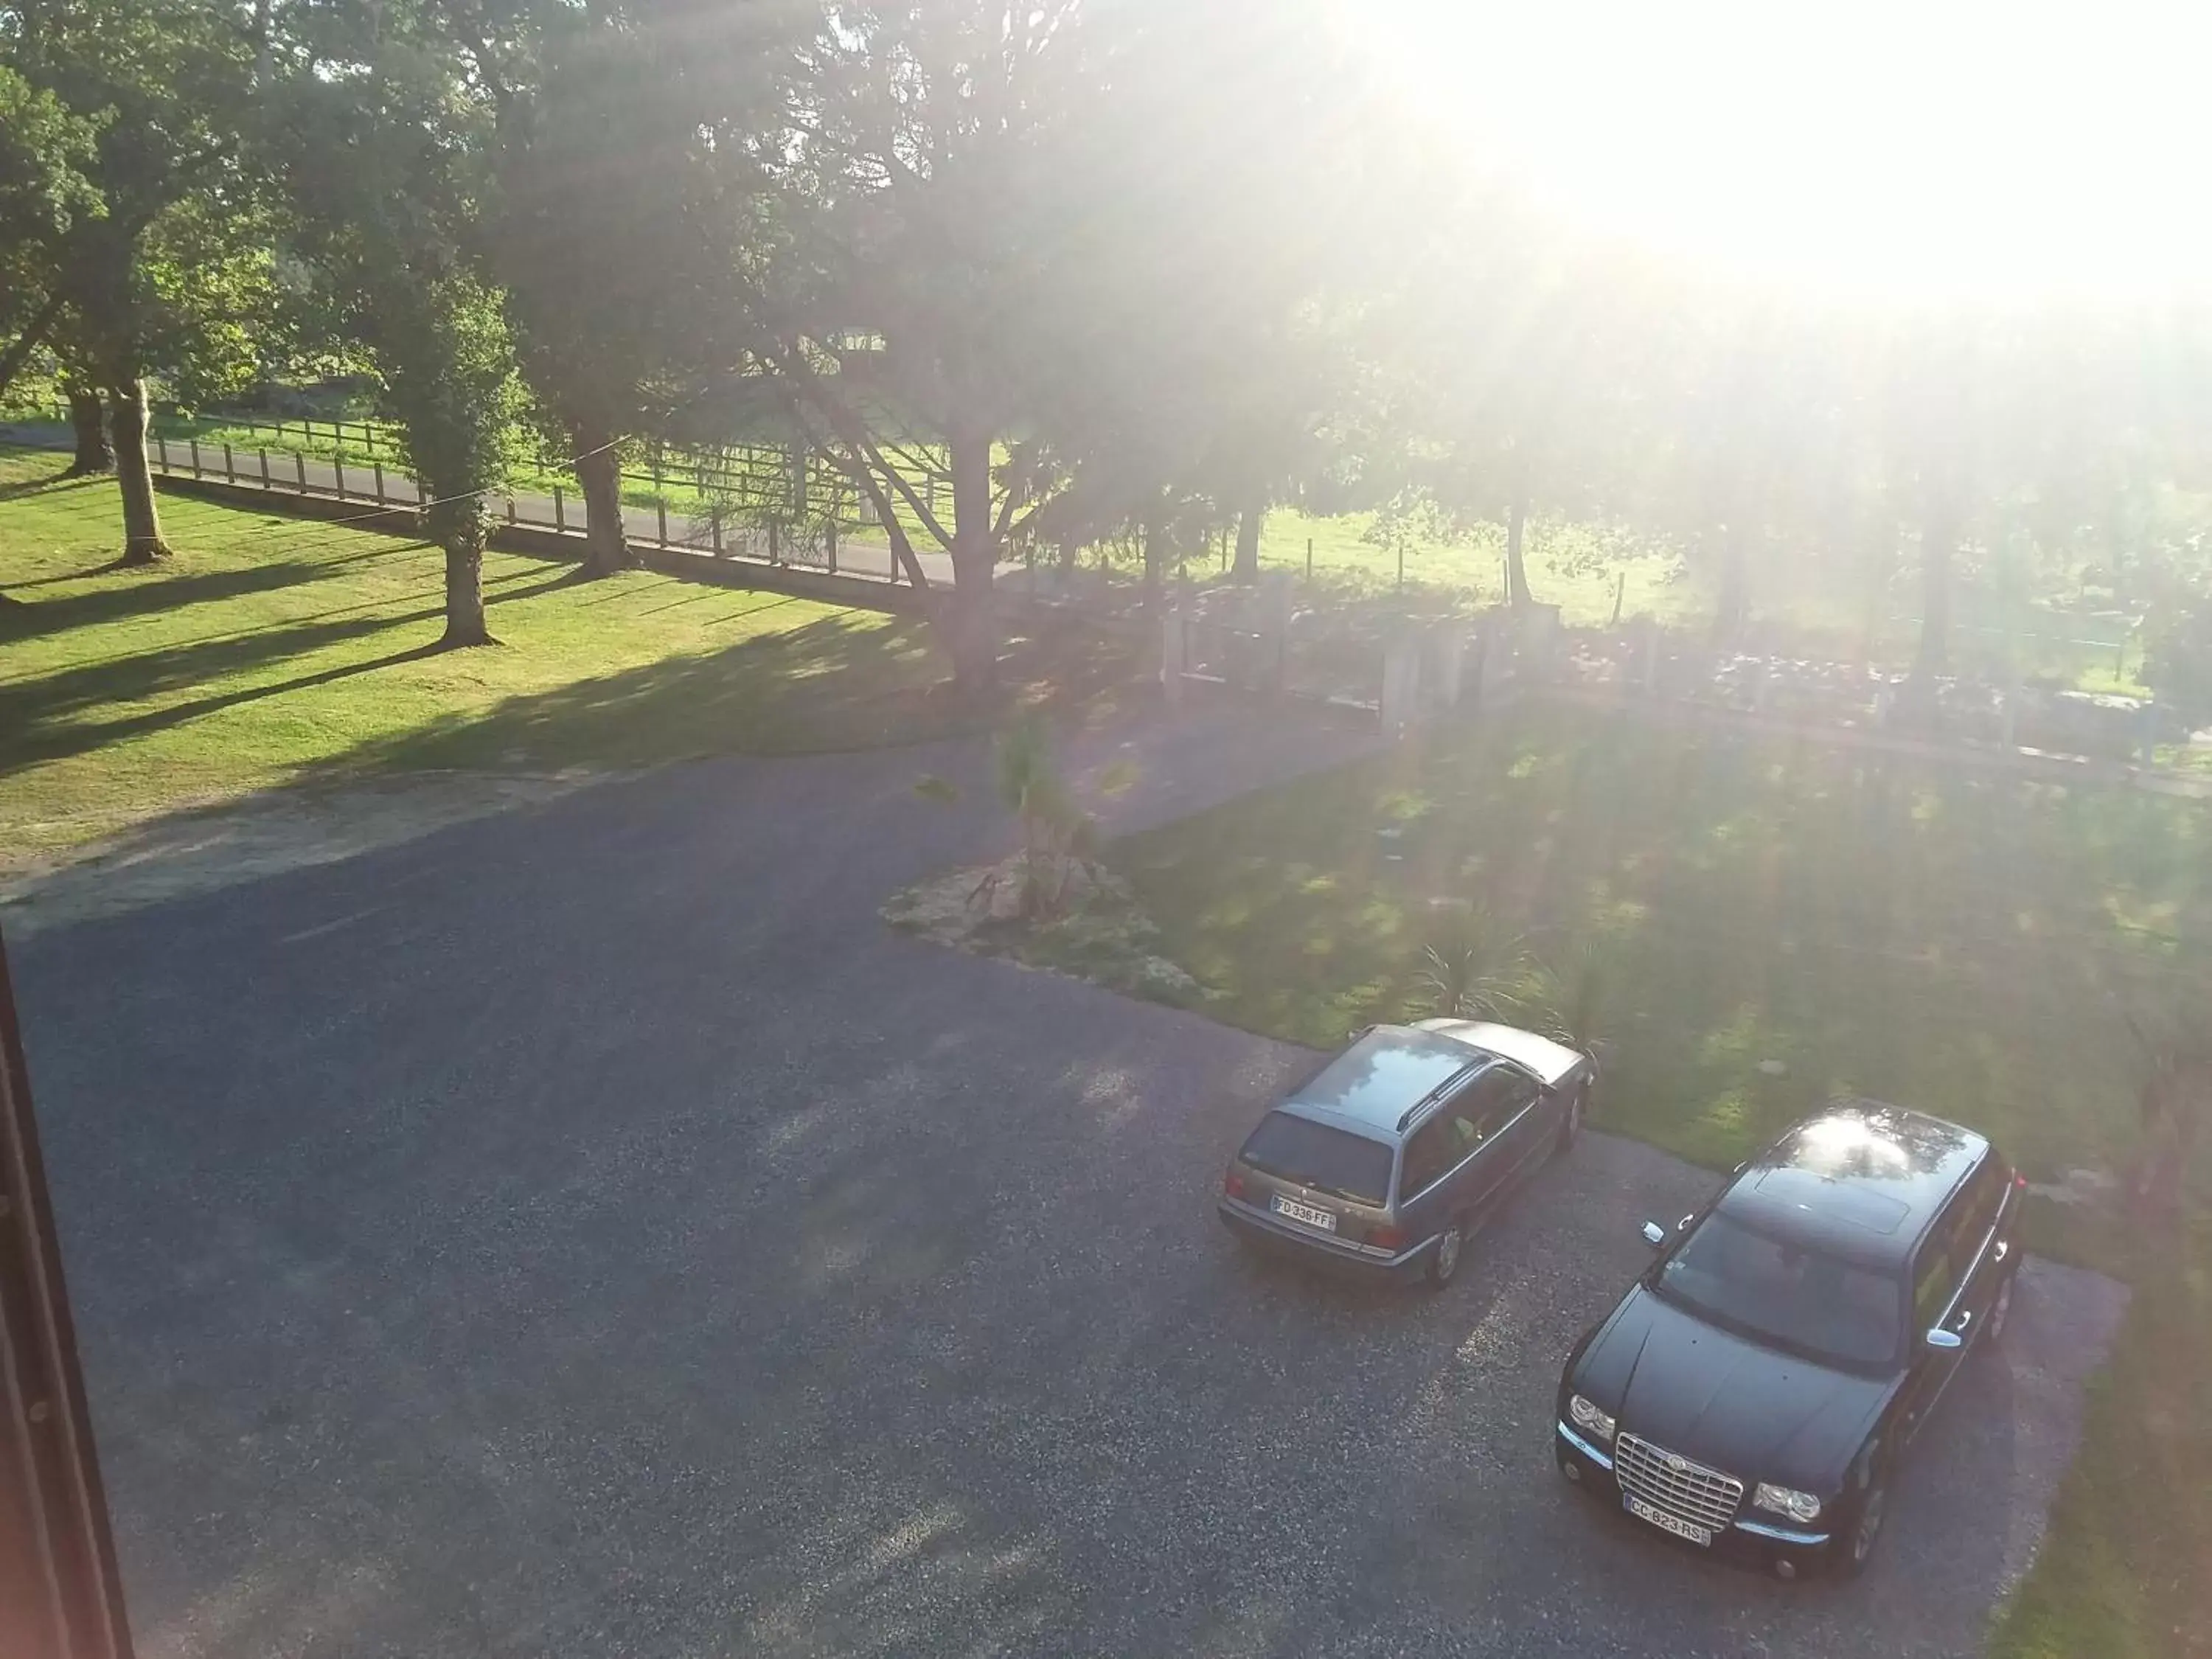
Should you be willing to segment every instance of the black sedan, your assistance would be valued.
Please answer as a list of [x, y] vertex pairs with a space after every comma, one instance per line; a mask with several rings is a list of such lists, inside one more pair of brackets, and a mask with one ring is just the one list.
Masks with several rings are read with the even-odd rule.
[[1588, 1058], [1534, 1033], [1492, 1024], [1434, 1018], [1413, 1026], [1379, 1025], [1368, 1030], [1265, 1116], [1247, 1139], [1225, 1173], [1217, 1206], [1223, 1222], [1248, 1242], [1315, 1262], [1384, 1276], [1422, 1275], [1439, 1287], [1455, 1276], [1463, 1244], [1525, 1172], [1575, 1140], [1586, 1109], [1594, 1072]]
[[1644, 1523], [1694, 1546], [1754, 1557], [1788, 1578], [1820, 1564], [1856, 1573], [1878, 1539], [1900, 1462], [1968, 1353], [1996, 1343], [2007, 1323], [2019, 1264], [2020, 1177], [1982, 1135], [1936, 1118], [1870, 1102], [1843, 1102], [1797, 1125], [1736, 1175], [1710, 1206], [1668, 1229], [1644, 1224], [1658, 1260], [1571, 1352], [1559, 1386], [1554, 1450], [1565, 1477]]

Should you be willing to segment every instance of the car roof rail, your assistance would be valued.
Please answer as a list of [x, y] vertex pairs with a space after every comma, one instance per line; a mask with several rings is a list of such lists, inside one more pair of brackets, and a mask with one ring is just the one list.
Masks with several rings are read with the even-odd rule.
[[1407, 1109], [1396, 1123], [1396, 1132], [1402, 1134], [1413, 1121], [1425, 1109], [1474, 1073], [1486, 1070], [1501, 1062], [1498, 1056], [1482, 1055], [1470, 1060], [1468, 1064], [1436, 1085]]

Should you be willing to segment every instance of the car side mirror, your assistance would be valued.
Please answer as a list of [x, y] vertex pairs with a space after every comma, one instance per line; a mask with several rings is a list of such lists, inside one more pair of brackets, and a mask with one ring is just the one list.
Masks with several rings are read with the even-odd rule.
[[1946, 1352], [1957, 1350], [1963, 1346], [1963, 1338], [1957, 1333], [1939, 1327], [1929, 1329], [1925, 1334], [1926, 1344], [1931, 1349]]
[[1661, 1249], [1665, 1243], [1667, 1236], [1664, 1229], [1656, 1221], [1647, 1220], [1642, 1224], [1641, 1234], [1645, 1242], [1654, 1249]]

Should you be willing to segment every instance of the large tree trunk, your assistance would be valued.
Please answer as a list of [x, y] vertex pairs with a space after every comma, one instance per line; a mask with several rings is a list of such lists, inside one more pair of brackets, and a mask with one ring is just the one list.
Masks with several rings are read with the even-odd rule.
[[574, 469], [586, 507], [586, 551], [583, 567], [587, 574], [598, 577], [634, 566], [622, 515], [618, 458], [609, 434], [580, 425], [573, 431], [577, 450]]
[[1146, 514], [1140, 528], [1143, 574], [1142, 603], [1148, 611], [1157, 610], [1160, 605], [1170, 551], [1161, 514], [1157, 505]]
[[1517, 489], [1509, 504], [1506, 525], [1506, 601], [1510, 605], [1518, 606], [1531, 604], [1533, 597], [1528, 586], [1524, 558], [1525, 498]]
[[999, 641], [994, 602], [996, 555], [990, 499], [990, 441], [988, 434], [956, 432], [948, 437], [947, 453], [952, 488], [954, 520], [951, 552], [954, 578], [952, 590], [941, 612], [957, 685], [965, 696], [982, 696], [996, 688]]
[[1234, 580], [1244, 583], [1256, 583], [1259, 576], [1259, 557], [1260, 537], [1266, 510], [1263, 501], [1246, 505], [1240, 514], [1233, 573]]
[[75, 456], [64, 476], [77, 477], [106, 473], [115, 467], [115, 455], [107, 436], [103, 400], [96, 391], [72, 386], [66, 391], [74, 441]]
[[1948, 646], [1951, 593], [1951, 566], [1958, 532], [1956, 514], [1947, 501], [1933, 502], [1923, 514], [1920, 556], [1923, 588], [1922, 623], [1911, 677], [1914, 681], [1928, 686], [1948, 669]]
[[131, 380], [119, 383], [112, 392], [112, 427], [125, 522], [125, 542], [119, 562], [126, 566], [149, 564], [171, 554], [162, 536], [147, 451], [149, 410], [143, 380]]
[[482, 589], [483, 552], [487, 538], [487, 526], [479, 497], [465, 496], [437, 501], [423, 512], [424, 527], [430, 538], [442, 548], [446, 555], [445, 592], [446, 629], [439, 645], [442, 650], [497, 643], [489, 633]]
[[1721, 580], [1715, 619], [1714, 636], [1717, 644], [1736, 641], [1743, 631], [1749, 612], [1748, 532], [1740, 520], [1731, 520], [1723, 531]]

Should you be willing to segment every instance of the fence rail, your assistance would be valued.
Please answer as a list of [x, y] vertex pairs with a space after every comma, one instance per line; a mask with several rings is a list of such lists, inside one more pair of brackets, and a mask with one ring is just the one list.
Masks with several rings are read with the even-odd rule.
[[[802, 568], [896, 583], [902, 578], [887, 548], [849, 539], [866, 522], [842, 516], [836, 495], [817, 495], [822, 510], [800, 518], [779, 515], [780, 498], [762, 490], [748, 496], [732, 490], [698, 507], [671, 509], [665, 498], [647, 506], [623, 504], [623, 528], [629, 541], [655, 550]], [[368, 511], [412, 511], [422, 506], [422, 489], [409, 475], [375, 461], [364, 465], [339, 456], [320, 457], [299, 451], [155, 434], [149, 441], [149, 461], [165, 475], [210, 480], [280, 494], [359, 504]], [[570, 491], [556, 484], [547, 493], [499, 491], [489, 501], [493, 514], [507, 525], [582, 539], [585, 517]]]

